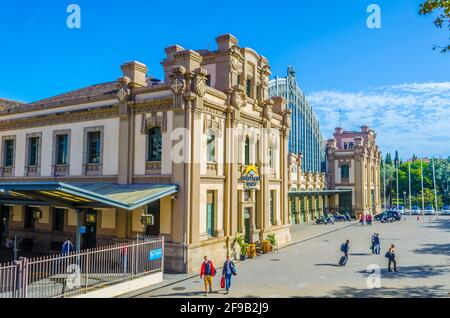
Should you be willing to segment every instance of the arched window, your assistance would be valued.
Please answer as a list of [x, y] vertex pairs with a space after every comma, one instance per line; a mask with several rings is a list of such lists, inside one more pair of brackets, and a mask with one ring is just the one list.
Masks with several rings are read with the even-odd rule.
[[249, 137], [246, 137], [245, 142], [245, 154], [244, 162], [245, 160], [245, 165], [250, 165], [250, 142]]
[[342, 165], [341, 168], [341, 178], [348, 179], [349, 177], [349, 165]]
[[161, 161], [162, 143], [161, 127], [154, 127], [149, 130], [148, 137], [148, 156], [147, 160], [150, 161]]
[[216, 139], [214, 133], [210, 131], [207, 135], [207, 161], [210, 162], [214, 162], [216, 161], [215, 152], [215, 141]]

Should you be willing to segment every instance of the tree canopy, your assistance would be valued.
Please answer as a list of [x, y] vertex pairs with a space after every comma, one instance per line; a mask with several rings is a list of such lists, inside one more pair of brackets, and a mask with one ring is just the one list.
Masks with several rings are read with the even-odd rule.
[[[422, 15], [436, 14], [436, 18], [433, 22], [438, 29], [450, 29], [450, 0], [427, 0], [420, 5], [419, 13]], [[434, 49], [441, 49], [441, 53], [450, 52], [450, 44], [444, 46], [434, 46]]]

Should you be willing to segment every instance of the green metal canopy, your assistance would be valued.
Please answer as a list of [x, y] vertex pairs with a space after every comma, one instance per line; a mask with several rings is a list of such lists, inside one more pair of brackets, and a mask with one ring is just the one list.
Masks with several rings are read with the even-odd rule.
[[0, 204], [53, 205], [69, 207], [74, 209], [83, 208], [115, 207], [125, 209], [130, 211], [160, 199], [178, 192], [178, 186], [170, 184], [140, 184], [124, 185], [108, 183], [74, 183], [52, 182], [9, 182], [7, 183], [0, 183]]

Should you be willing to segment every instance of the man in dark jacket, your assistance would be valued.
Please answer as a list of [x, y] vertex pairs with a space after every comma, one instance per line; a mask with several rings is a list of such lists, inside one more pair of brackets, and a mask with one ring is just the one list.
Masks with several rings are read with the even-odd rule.
[[227, 294], [229, 293], [229, 290], [231, 286], [231, 279], [232, 275], [236, 275], [236, 269], [234, 264], [229, 255], [227, 255], [227, 259], [223, 267], [222, 275], [225, 279], [225, 286]]

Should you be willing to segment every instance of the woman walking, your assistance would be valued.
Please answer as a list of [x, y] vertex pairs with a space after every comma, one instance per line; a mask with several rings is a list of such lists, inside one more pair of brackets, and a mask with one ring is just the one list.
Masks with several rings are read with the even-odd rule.
[[227, 259], [224, 264], [222, 274], [222, 276], [225, 280], [225, 286], [226, 292], [228, 295], [231, 285], [231, 279], [232, 275], [236, 275], [236, 269], [234, 264], [229, 255], [227, 255]]
[[392, 243], [391, 245], [387, 253], [386, 252], [386, 257], [387, 257], [389, 261], [388, 264], [388, 271], [391, 272], [392, 272], [391, 267], [391, 263], [393, 263], [394, 267], [394, 271], [397, 272], [398, 272], [397, 267], [397, 265], [395, 257], [395, 247]]

